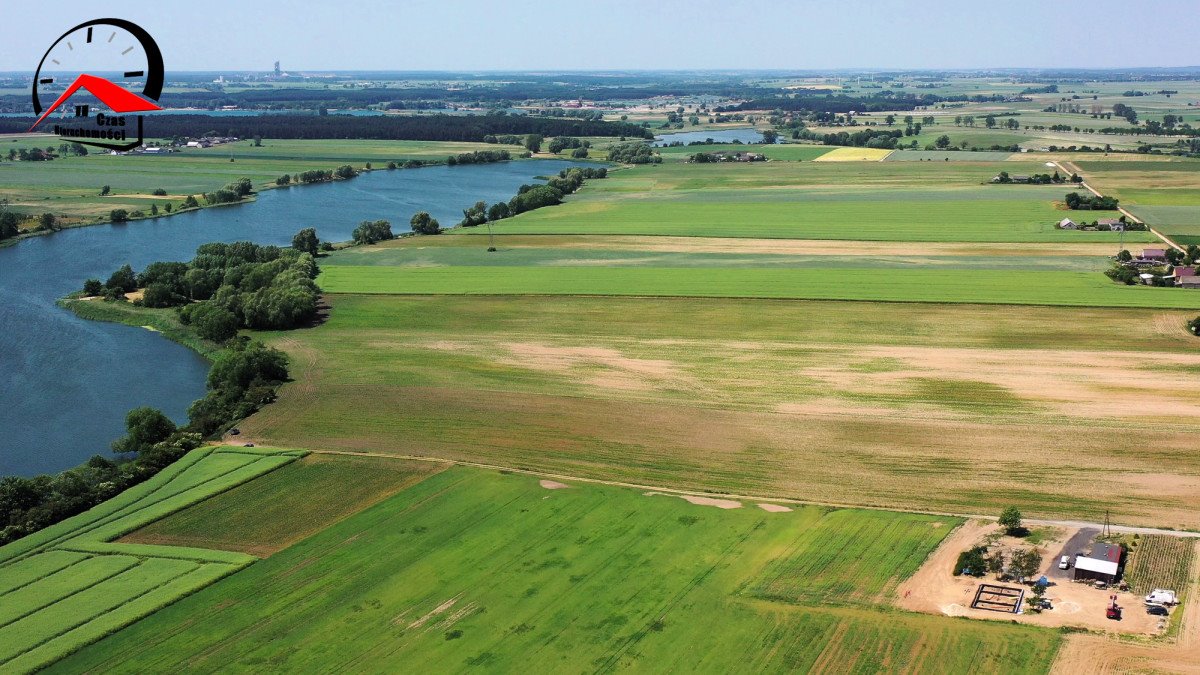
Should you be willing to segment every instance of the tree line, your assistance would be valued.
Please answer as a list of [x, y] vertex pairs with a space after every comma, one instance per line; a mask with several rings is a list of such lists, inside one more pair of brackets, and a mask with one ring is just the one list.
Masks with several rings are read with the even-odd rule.
[[[310, 139], [348, 139], [455, 141], [481, 142], [488, 136], [539, 134], [543, 136], [593, 137], [597, 136], [651, 138], [653, 133], [639, 125], [630, 123], [519, 115], [472, 115], [372, 116], [271, 114], [267, 115], [216, 118], [208, 115], [168, 115], [148, 116], [145, 121], [146, 135], [154, 137], [198, 137], [210, 133], [218, 124], [222, 135], [241, 138]], [[24, 132], [33, 123], [32, 119], [0, 118], [0, 132]]]

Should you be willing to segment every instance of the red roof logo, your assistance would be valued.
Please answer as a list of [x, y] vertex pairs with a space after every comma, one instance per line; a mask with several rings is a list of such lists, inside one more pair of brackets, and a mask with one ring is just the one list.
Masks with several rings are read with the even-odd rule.
[[28, 130], [33, 131], [41, 122], [82, 87], [116, 113], [132, 113], [161, 110], [161, 107], [152, 101], [129, 91], [103, 78], [82, 73], [45, 111]]

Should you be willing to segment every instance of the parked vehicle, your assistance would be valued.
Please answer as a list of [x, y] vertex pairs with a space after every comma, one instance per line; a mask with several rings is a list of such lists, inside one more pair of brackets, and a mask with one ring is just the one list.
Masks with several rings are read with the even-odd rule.
[[1146, 610], [1147, 614], [1158, 616], [1169, 616], [1169, 611], [1166, 606], [1158, 605], [1147, 605]]
[[1061, 558], [1058, 564], [1058, 568], [1062, 570], [1066, 570], [1070, 568], [1070, 556], [1064, 554]]
[[1146, 604], [1164, 605], [1168, 606], [1178, 604], [1177, 594], [1173, 590], [1155, 589], [1145, 597]]

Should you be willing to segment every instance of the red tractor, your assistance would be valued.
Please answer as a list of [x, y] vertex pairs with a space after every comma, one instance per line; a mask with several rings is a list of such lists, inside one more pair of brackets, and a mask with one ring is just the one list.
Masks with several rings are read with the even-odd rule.
[[1121, 609], [1117, 603], [1117, 597], [1115, 594], [1110, 596], [1111, 601], [1109, 605], [1106, 609], [1106, 618], [1112, 620], [1121, 620]]

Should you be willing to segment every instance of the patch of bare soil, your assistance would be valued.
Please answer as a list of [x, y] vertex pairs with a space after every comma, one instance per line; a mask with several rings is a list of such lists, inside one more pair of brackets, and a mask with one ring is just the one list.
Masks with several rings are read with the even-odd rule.
[[[1160, 633], [1157, 619], [1144, 612], [1140, 597], [1128, 592], [1116, 592], [1119, 604], [1124, 610], [1121, 622], [1106, 619], [1105, 610], [1114, 591], [1097, 589], [1087, 585], [1066, 581], [1052, 582], [1045, 596], [1054, 608], [1040, 613], [1015, 614], [970, 608], [979, 583], [998, 583], [1008, 586], [1020, 586], [1015, 582], [999, 582], [991, 575], [981, 578], [953, 575], [953, 567], [960, 553], [999, 533], [1000, 526], [990, 521], [971, 520], [950, 534], [917, 572], [897, 588], [896, 604], [904, 609], [932, 614], [1017, 622], [1050, 627], [1072, 626], [1110, 633], [1134, 634], [1152, 636]], [[1045, 541], [1039, 548], [1043, 556], [1043, 575], [1058, 563], [1054, 556], [1064, 542], [1078, 531], [1074, 528], [1065, 528], [1051, 541]], [[1000, 545], [1022, 545], [1020, 541], [1005, 537]]]
[[569, 485], [559, 482], [551, 480], [541, 479], [538, 484], [543, 488], [550, 490], [566, 489], [570, 487]]
[[791, 512], [793, 509], [784, 505], [769, 503], [758, 503], [757, 506], [765, 511], [773, 513], [787, 512]]
[[651, 492], [642, 493], [646, 496], [671, 496], [678, 497], [695, 505], [712, 506], [722, 509], [734, 509], [743, 507], [740, 501], [685, 494], [673, 494], [651, 491]]

